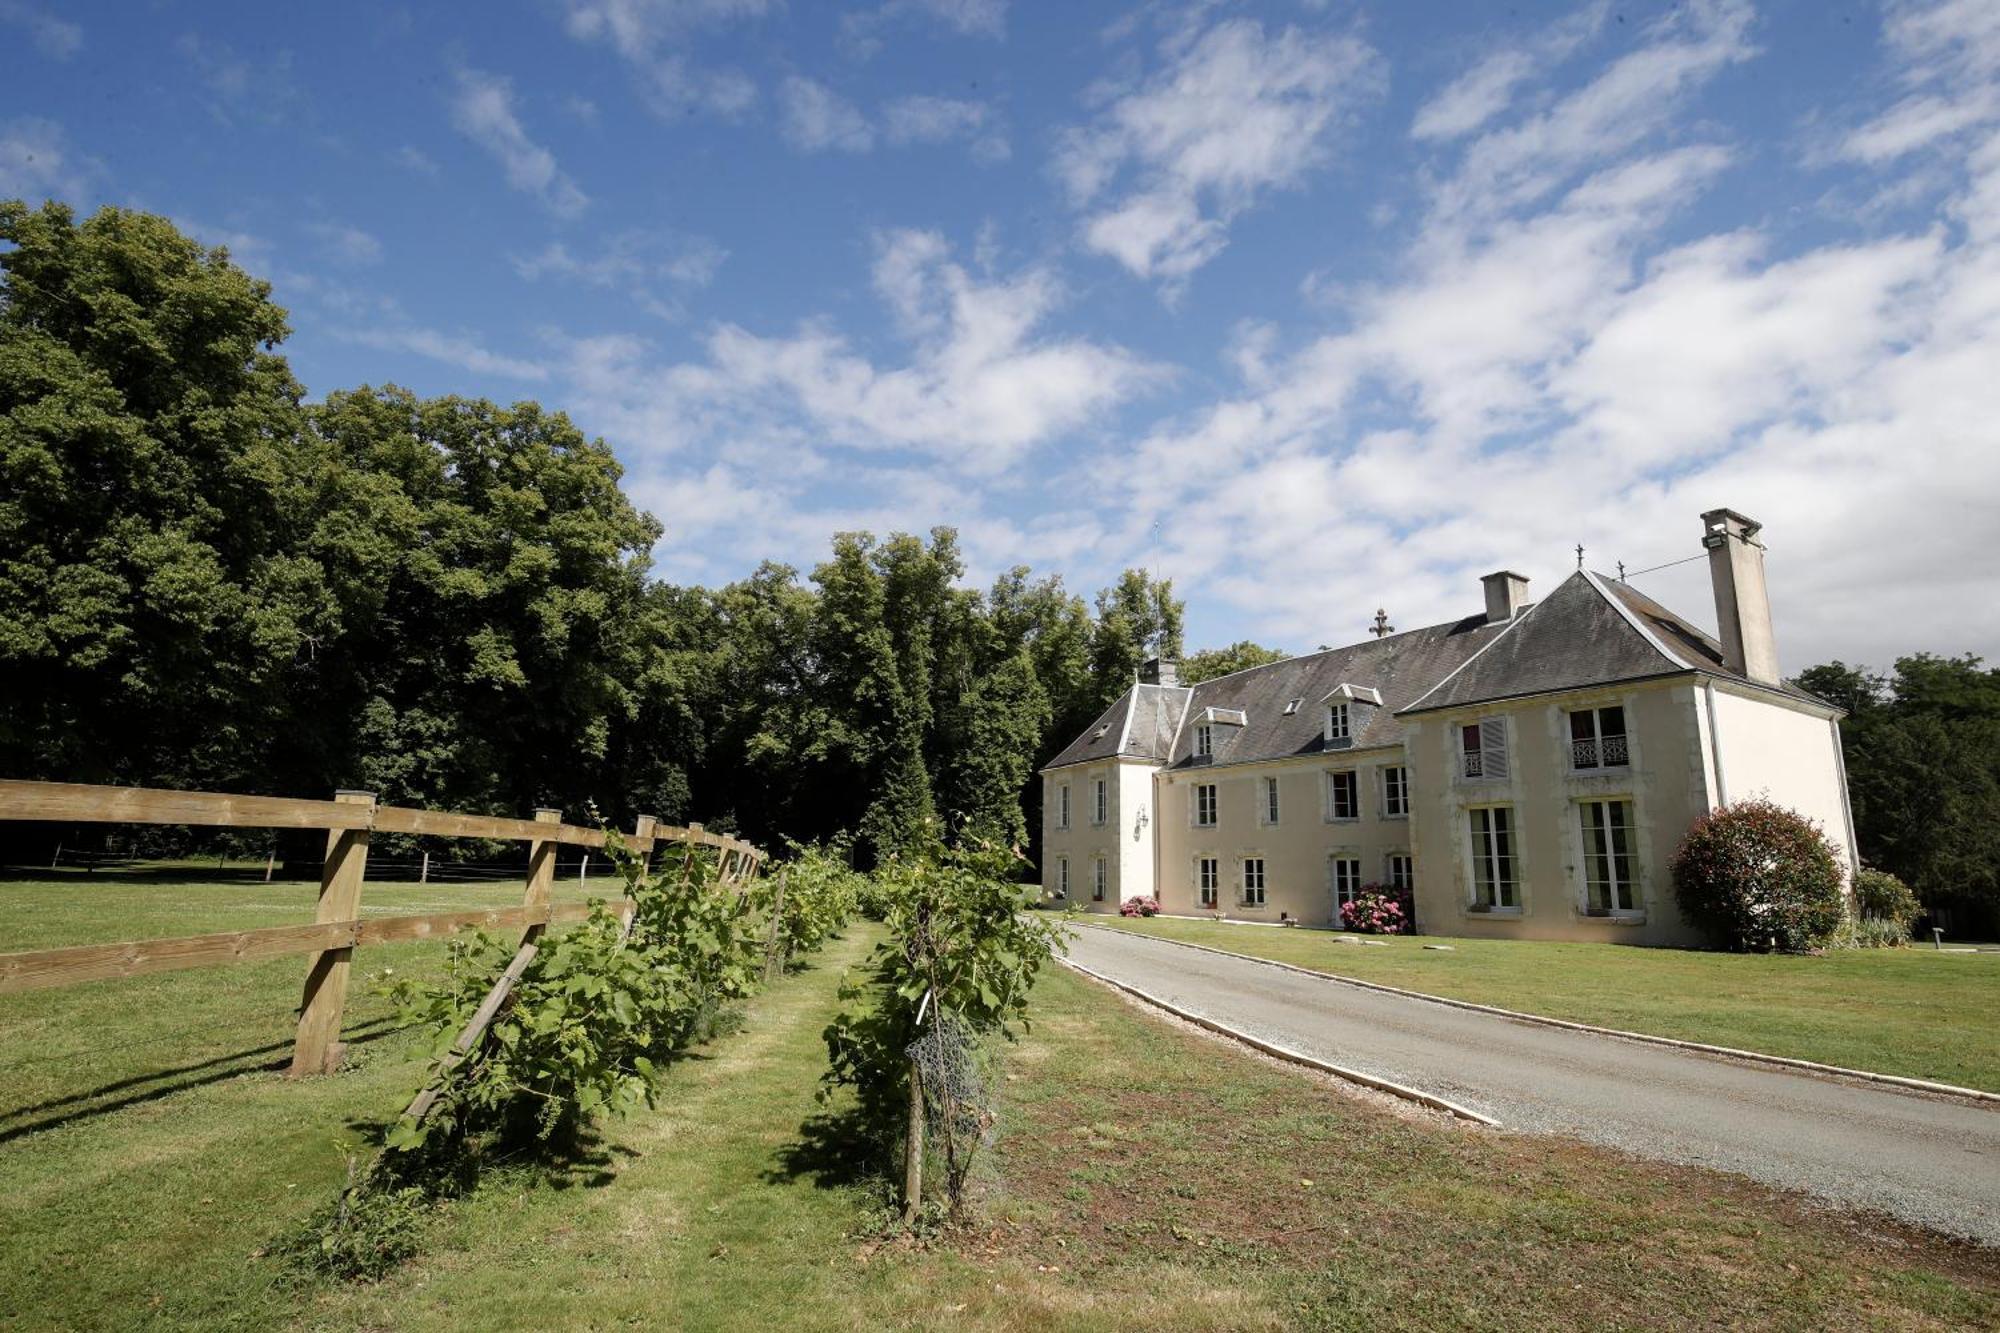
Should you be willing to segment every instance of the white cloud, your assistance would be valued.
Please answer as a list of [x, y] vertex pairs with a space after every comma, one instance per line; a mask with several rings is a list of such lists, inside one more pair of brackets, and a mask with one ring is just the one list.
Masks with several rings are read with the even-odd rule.
[[207, 95], [206, 106], [212, 116], [222, 124], [233, 125], [243, 117], [269, 126], [287, 120], [303, 101], [305, 95], [293, 76], [293, 56], [288, 50], [245, 57], [226, 44], [188, 32], [174, 42], [176, 52], [188, 63]]
[[458, 70], [450, 106], [454, 126], [501, 163], [510, 187], [539, 197], [553, 214], [572, 218], [584, 211], [590, 201], [572, 179], [560, 169], [552, 152], [531, 139], [515, 112], [511, 83], [502, 77], [469, 69]]
[[525, 280], [565, 279], [595, 288], [623, 291], [649, 312], [664, 318], [677, 319], [684, 315], [676, 293], [703, 288], [713, 281], [728, 253], [710, 240], [659, 230], [630, 229], [610, 235], [591, 250], [574, 249], [563, 241], [552, 241], [537, 254], [513, 259], [514, 270]]
[[998, 39], [1004, 35], [1007, 0], [886, 0], [876, 8], [849, 13], [843, 17], [841, 25], [841, 45], [851, 53], [864, 58], [877, 54], [882, 46], [881, 31], [892, 22], [907, 18], [928, 19], [964, 36]]
[[378, 238], [359, 228], [350, 225], [325, 221], [307, 223], [305, 229], [319, 244], [323, 253], [336, 263], [353, 266], [372, 265], [382, 259], [382, 247]]
[[30, 117], [0, 123], [0, 197], [18, 197], [35, 204], [48, 197], [75, 205], [84, 201], [92, 180], [102, 173], [99, 165], [73, 151], [61, 126], [47, 120]]
[[971, 143], [974, 159], [988, 163], [1006, 160], [1012, 151], [1005, 133], [995, 125], [992, 109], [981, 101], [914, 94], [889, 102], [882, 109], [882, 132], [887, 141], [897, 144], [939, 144], [963, 139]]
[[[899, 357], [873, 356], [825, 321], [808, 322], [788, 334], [766, 335], [729, 323], [709, 330], [701, 359], [661, 364], [648, 343], [623, 335], [576, 340], [567, 347], [567, 377], [580, 417], [610, 436], [635, 463], [635, 486], [662, 496], [662, 514], [683, 515], [695, 494], [756, 506], [742, 527], [729, 523], [723, 552], [753, 560], [773, 552], [813, 554], [839, 526], [910, 527], [913, 519], [990, 523], [983, 496], [1019, 484], [1009, 471], [1050, 441], [1071, 440], [1160, 378], [1161, 371], [1117, 346], [1042, 332], [1064, 297], [1053, 274], [1035, 267], [1000, 276], [976, 276], [953, 260], [950, 247], [934, 232], [898, 231], [878, 237], [873, 280], [906, 347]], [[714, 519], [706, 510], [687, 517], [697, 533]], [[828, 492], [869, 495], [863, 504], [828, 498]], [[674, 520], [675, 541], [688, 541], [690, 531]]]
[[336, 335], [349, 342], [383, 351], [408, 353], [434, 360], [477, 374], [532, 381], [545, 380], [548, 372], [541, 364], [492, 352], [471, 337], [420, 327], [403, 326], [335, 330]]
[[1507, 108], [1520, 84], [1570, 55], [1602, 26], [1607, 6], [1600, 0], [1548, 29], [1529, 43], [1504, 47], [1485, 56], [1420, 108], [1412, 124], [1411, 135], [1421, 140], [1442, 141], [1460, 137], [1484, 125]]
[[780, 90], [781, 132], [793, 147], [806, 152], [834, 150], [849, 152], [867, 152], [873, 147], [874, 134], [866, 118], [855, 105], [824, 85], [800, 76], [786, 78]]
[[691, 58], [687, 48], [695, 32], [736, 21], [761, 17], [775, 8], [775, 0], [563, 0], [566, 30], [578, 41], [607, 43], [631, 69], [643, 99], [658, 114], [666, 118], [698, 109], [729, 118], [744, 113], [757, 101], [757, 86], [746, 74], [726, 65]]
[[[1124, 487], [1134, 503], [1097, 549], [1109, 564], [1148, 551], [1196, 602], [1236, 606], [1251, 633], [1295, 647], [1356, 640], [1378, 604], [1406, 629], [1477, 609], [1477, 575], [1498, 566], [1528, 569], [1542, 592], [1570, 571], [1579, 541], [1594, 568], [1643, 567], [1699, 553], [1697, 514], [1727, 504], [1764, 520], [1781, 656], [1789, 670], [1836, 656], [1883, 665], [1900, 652], [2000, 649], [2000, 607], [1981, 588], [2000, 515], [2000, 451], [1991, 447], [2000, 349], [2000, 127], [1927, 141], [1956, 184], [1931, 224], [1779, 249], [1791, 232], [1761, 225], [1685, 236], [1693, 205], [1734, 159], [1677, 117], [1690, 85], [1746, 57], [1735, 10], [1715, 6], [1655, 29], [1574, 93], [1496, 111], [1453, 163], [1443, 161], [1398, 277], [1338, 292], [1338, 330], [1284, 349], [1268, 327], [1241, 329], [1224, 348], [1243, 385], [1207, 408], [1159, 425], [1130, 456], [1098, 464], [1095, 485]], [[1639, 586], [1697, 620], [1713, 621], [1706, 571], [1699, 560], [1641, 578]], [[1894, 16], [1929, 33], [1965, 9], [1945, 4]], [[1961, 46], [1930, 44], [1925, 68], [1965, 68]], [[1965, 84], [1920, 77], [1905, 83], [1948, 97]]]
[[1687, 96], [1723, 70], [1756, 54], [1749, 35], [1754, 14], [1742, 0], [1700, 0], [1677, 8], [1650, 26], [1637, 48], [1611, 63], [1601, 74], [1541, 112], [1477, 138], [1466, 147], [1460, 168], [1441, 187], [1434, 208], [1440, 219], [1454, 223], [1474, 222], [1541, 199], [1584, 170], [1626, 151], [1668, 124]]
[[438, 175], [440, 168], [436, 161], [416, 147], [406, 144], [392, 155], [392, 159], [397, 165], [422, 175], [434, 177]]
[[1308, 34], [1292, 27], [1272, 35], [1251, 19], [1232, 19], [1175, 34], [1162, 47], [1163, 65], [1143, 81], [1115, 93], [1090, 125], [1065, 134], [1055, 168], [1075, 203], [1090, 210], [1083, 223], [1084, 242], [1142, 277], [1163, 279], [1171, 290], [1226, 245], [1226, 225], [1267, 190], [1294, 185], [1330, 155], [1332, 130], [1383, 87], [1380, 62], [1365, 42], [1343, 34]]
[[82, 48], [84, 38], [83, 29], [76, 23], [60, 18], [48, 11], [17, 0], [0, 0], [0, 23], [26, 30], [37, 50], [46, 57], [57, 60], [66, 60]]
[[1878, 163], [1904, 155], [2000, 117], [2000, 8], [1986, 0], [1946, 0], [1942, 3], [1892, 5], [1884, 37], [1899, 62], [1899, 79], [1911, 91], [1894, 105], [1848, 135], [1840, 149], [1843, 156], [1866, 163]]

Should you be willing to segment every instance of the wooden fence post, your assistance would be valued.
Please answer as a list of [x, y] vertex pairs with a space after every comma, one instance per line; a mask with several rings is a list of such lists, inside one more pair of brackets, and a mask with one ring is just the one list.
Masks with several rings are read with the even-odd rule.
[[428, 851], [421, 853], [420, 876], [420, 884], [427, 884], [428, 880], [428, 871], [430, 855]]
[[[294, 1077], [331, 1073], [338, 1067], [345, 1048], [339, 1039], [352, 962], [352, 947], [322, 950], [314, 957], [306, 978], [290, 1075]], [[315, 918], [316, 924], [357, 920], [369, 840], [369, 829], [330, 830]], [[337, 791], [336, 802], [374, 806], [376, 797], [369, 792]]]
[[[524, 929], [520, 940], [524, 944], [537, 940], [545, 930], [546, 918], [551, 908], [551, 893], [555, 872], [556, 856], [559, 844], [554, 838], [538, 838], [531, 841], [529, 865], [524, 906], [532, 915], [539, 913], [545, 918], [542, 922], [531, 921]], [[562, 811], [549, 808], [538, 808], [534, 816], [536, 823], [561, 824]]]

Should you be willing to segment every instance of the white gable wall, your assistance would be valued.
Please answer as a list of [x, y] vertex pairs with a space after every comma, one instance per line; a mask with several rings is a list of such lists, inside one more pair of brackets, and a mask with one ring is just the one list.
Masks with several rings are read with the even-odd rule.
[[1836, 848], [1849, 875], [1857, 865], [1836, 723], [1822, 712], [1807, 712], [1719, 682], [1713, 686], [1713, 797], [1715, 804], [1733, 803], [1760, 796], [1815, 820]]

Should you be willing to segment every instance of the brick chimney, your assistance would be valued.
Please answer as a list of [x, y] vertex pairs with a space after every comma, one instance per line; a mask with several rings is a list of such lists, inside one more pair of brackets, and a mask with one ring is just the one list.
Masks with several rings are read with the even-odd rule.
[[1717, 509], [1703, 513], [1704, 545], [1708, 552], [1724, 665], [1753, 681], [1776, 686], [1781, 680], [1766, 586], [1764, 546], [1757, 539], [1762, 524], [1732, 509]]
[[1147, 660], [1140, 668], [1139, 677], [1141, 683], [1168, 686], [1178, 686], [1178, 662], [1169, 659], [1156, 658]]
[[1527, 604], [1527, 590], [1529, 581], [1525, 575], [1503, 570], [1482, 577], [1484, 590], [1487, 622], [1494, 623], [1510, 620]]

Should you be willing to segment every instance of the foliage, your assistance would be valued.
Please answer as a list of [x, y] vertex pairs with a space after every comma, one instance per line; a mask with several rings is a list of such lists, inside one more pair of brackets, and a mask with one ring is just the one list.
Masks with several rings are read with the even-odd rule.
[[306, 1217], [299, 1225], [272, 1242], [265, 1251], [298, 1277], [324, 1277], [342, 1280], [377, 1280], [418, 1252], [437, 1203], [435, 1191], [417, 1183], [382, 1183], [367, 1187], [362, 1170], [350, 1156], [348, 1187], [334, 1200]]
[[1722, 947], [1736, 951], [1803, 952], [1826, 943], [1842, 923], [1845, 902], [1842, 872], [1832, 849], [1816, 823], [1784, 807], [1759, 798], [1719, 808], [1696, 822], [1685, 836], [1671, 865], [1676, 897], [1683, 915]]
[[1874, 868], [1863, 868], [1854, 878], [1853, 888], [1857, 908], [1862, 919], [1889, 922], [1902, 926], [1906, 937], [1910, 926], [1922, 912], [1921, 905], [1908, 885], [1892, 873]]
[[1401, 934], [1409, 929], [1412, 917], [1407, 891], [1388, 890], [1379, 884], [1371, 883], [1363, 886], [1353, 899], [1341, 905], [1342, 923], [1347, 929], [1363, 933]]
[[1183, 685], [1193, 685], [1228, 674], [1285, 660], [1291, 655], [1282, 650], [1265, 647], [1249, 640], [1243, 640], [1224, 648], [1205, 650], [1188, 655], [1179, 665], [1179, 679]]
[[768, 872], [760, 885], [766, 904], [772, 901], [781, 880], [784, 885], [782, 911], [778, 925], [778, 941], [782, 955], [790, 959], [820, 949], [828, 939], [838, 936], [860, 909], [861, 891], [867, 879], [850, 868], [851, 845], [844, 840], [828, 845], [788, 845], [788, 859], [773, 872]]
[[1888, 676], [1837, 661], [1800, 672], [1800, 685], [1849, 711], [1840, 725], [1859, 852], [1871, 863], [1903, 879], [1932, 913], [1963, 934], [2000, 927], [2000, 669], [1983, 666], [1979, 658], [1917, 654], [1898, 659]]
[[343, 1277], [372, 1277], [412, 1252], [425, 1208], [477, 1180], [480, 1161], [497, 1156], [561, 1155], [596, 1118], [653, 1105], [662, 1065], [694, 1043], [730, 1031], [723, 1004], [750, 991], [763, 947], [752, 924], [750, 895], [719, 883], [712, 853], [695, 847], [669, 849], [655, 873], [612, 834], [606, 849], [624, 874], [631, 924], [596, 899], [586, 920], [572, 929], [543, 935], [485, 1034], [461, 1059], [454, 1054], [455, 1040], [517, 956], [520, 945], [481, 933], [449, 942], [443, 978], [432, 983], [398, 982], [393, 991], [403, 1021], [431, 1027], [434, 1053], [425, 1080], [439, 1092], [426, 1118], [401, 1117], [389, 1130], [381, 1156], [351, 1176], [338, 1201], [274, 1247], [301, 1270]]
[[1830, 947], [1848, 949], [1893, 948], [1905, 947], [1910, 943], [1911, 935], [1908, 924], [1902, 921], [1873, 917], [1850, 917], [1844, 918], [1830, 943]]
[[[823, 1100], [842, 1086], [855, 1088], [862, 1120], [879, 1147], [887, 1148], [904, 1119], [909, 1096], [910, 1048], [943, 1018], [975, 1041], [997, 1035], [1009, 1039], [1028, 1026], [1028, 1001], [1037, 976], [1062, 946], [1065, 926], [1040, 914], [1021, 912], [1016, 855], [985, 843], [889, 862], [875, 876], [885, 884], [887, 938], [870, 957], [871, 988], [849, 980], [841, 989], [842, 1010], [824, 1032], [830, 1061], [821, 1091]], [[947, 1134], [947, 1177], [955, 1212], [972, 1147]]]
[[1122, 902], [1119, 914], [1126, 917], [1154, 917], [1160, 912], [1160, 905], [1156, 897], [1148, 895], [1136, 895]]

